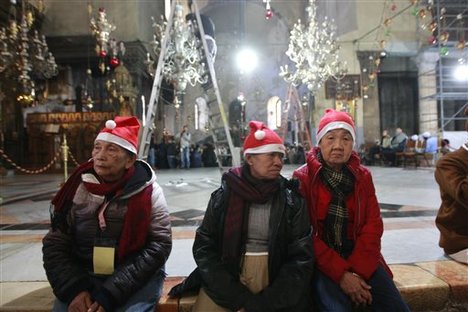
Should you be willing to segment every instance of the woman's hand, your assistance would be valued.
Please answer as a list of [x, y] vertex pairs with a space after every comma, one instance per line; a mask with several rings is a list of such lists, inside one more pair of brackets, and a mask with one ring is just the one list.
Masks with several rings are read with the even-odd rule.
[[96, 302], [92, 301], [90, 293], [86, 291], [83, 291], [78, 294], [71, 302], [68, 307], [68, 312], [105, 312], [105, 309]]
[[363, 304], [366, 305], [370, 305], [372, 302], [372, 296], [370, 292], [371, 287], [358, 275], [350, 272], [345, 272], [342, 277], [340, 281], [340, 285], [341, 289], [345, 292], [355, 304], [359, 305]]
[[90, 293], [86, 291], [82, 291], [71, 301], [68, 307], [68, 312], [87, 312], [90, 306], [92, 305], [92, 301]]
[[89, 308], [87, 312], [105, 312], [105, 309], [96, 302], [94, 302]]

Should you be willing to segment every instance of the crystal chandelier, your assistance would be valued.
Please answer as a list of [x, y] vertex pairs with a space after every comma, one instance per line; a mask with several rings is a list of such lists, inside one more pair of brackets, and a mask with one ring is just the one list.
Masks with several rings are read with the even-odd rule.
[[309, 4], [307, 8], [308, 18], [308, 25], [302, 25], [300, 18], [293, 28], [290, 33], [290, 40], [288, 49], [286, 54], [295, 65], [295, 71], [291, 72], [287, 65], [280, 67], [280, 75], [286, 81], [297, 87], [302, 84], [306, 85], [309, 91], [313, 93], [317, 92], [328, 78], [332, 77], [338, 80], [342, 79], [347, 73], [346, 62], [340, 60], [338, 55], [340, 47], [336, 41], [336, 25], [325, 16], [322, 22], [318, 22], [317, 17], [317, 8], [315, 0], [309, 0]]
[[[22, 1], [22, 10], [18, 26], [18, 20], [16, 14], [16, 0], [10, 0], [9, 22], [7, 26], [0, 29], [0, 75], [6, 79], [11, 78], [17, 80], [18, 84], [17, 91], [17, 101], [26, 105], [30, 104], [34, 101], [35, 93], [35, 85], [34, 80], [41, 79], [48, 79], [58, 74], [57, 64], [55, 62], [55, 58], [49, 50], [44, 35], [39, 34], [33, 12], [33, 7], [26, 1]], [[42, 1], [40, 3], [39, 10], [43, 9]]]
[[[176, 93], [184, 93], [188, 83], [193, 87], [198, 83], [203, 84], [207, 82], [208, 78], [203, 60], [199, 48], [201, 45], [200, 39], [196, 36], [193, 23], [190, 19], [186, 22], [182, 6], [176, 3], [172, 26], [170, 31], [162, 70], [162, 74], [165, 79], [174, 86]], [[156, 23], [153, 18], [154, 38], [151, 43], [155, 54], [159, 56], [167, 24], [162, 18], [162, 22]], [[146, 63], [148, 67], [148, 71], [152, 74], [155, 72], [154, 63], [148, 54]]]

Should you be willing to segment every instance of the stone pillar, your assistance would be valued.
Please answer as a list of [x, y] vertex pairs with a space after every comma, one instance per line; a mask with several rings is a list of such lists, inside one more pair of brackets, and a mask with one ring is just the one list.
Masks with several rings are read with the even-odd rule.
[[418, 67], [419, 100], [419, 129], [420, 133], [428, 131], [433, 135], [438, 132], [438, 121], [437, 98], [436, 99], [437, 91], [437, 79], [436, 66], [439, 60], [439, 54], [435, 52], [421, 52], [414, 60]]
[[376, 51], [358, 51], [357, 55], [360, 65], [361, 77], [362, 77], [361, 81], [362, 95], [363, 96], [362, 103], [362, 123], [364, 139], [364, 142], [373, 142], [381, 137], [380, 124], [380, 109], [379, 105], [378, 82], [376, 74], [371, 81], [369, 77], [375, 69], [375, 63]]

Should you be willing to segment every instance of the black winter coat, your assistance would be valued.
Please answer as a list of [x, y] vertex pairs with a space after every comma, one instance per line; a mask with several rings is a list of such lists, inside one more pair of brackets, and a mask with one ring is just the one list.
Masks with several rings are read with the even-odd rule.
[[230, 191], [225, 183], [217, 190], [212, 193], [202, 224], [197, 230], [193, 248], [193, 252], [204, 290], [217, 304], [235, 311], [244, 308], [249, 312], [254, 311], [285, 311], [298, 312], [312, 310], [310, 283], [314, 264], [314, 259], [309, 219], [304, 200], [297, 191], [297, 186], [285, 179], [281, 178], [279, 199], [281, 203], [277, 211], [272, 210], [270, 215], [269, 254], [269, 286], [257, 294], [251, 293], [240, 281], [240, 259], [234, 264], [223, 262], [221, 256], [224, 220]]

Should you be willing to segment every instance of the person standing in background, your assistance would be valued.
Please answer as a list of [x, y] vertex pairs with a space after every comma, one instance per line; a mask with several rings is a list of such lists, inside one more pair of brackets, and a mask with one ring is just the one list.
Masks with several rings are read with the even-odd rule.
[[165, 145], [166, 152], [168, 165], [170, 169], [178, 168], [177, 167], [177, 147], [174, 141], [173, 136], [169, 136], [165, 139], [167, 139], [167, 141]]
[[188, 130], [188, 126], [184, 124], [182, 131], [180, 135], [180, 159], [181, 163], [180, 168], [183, 169], [181, 168], [189, 169], [190, 167], [190, 152], [191, 138], [191, 134]]

